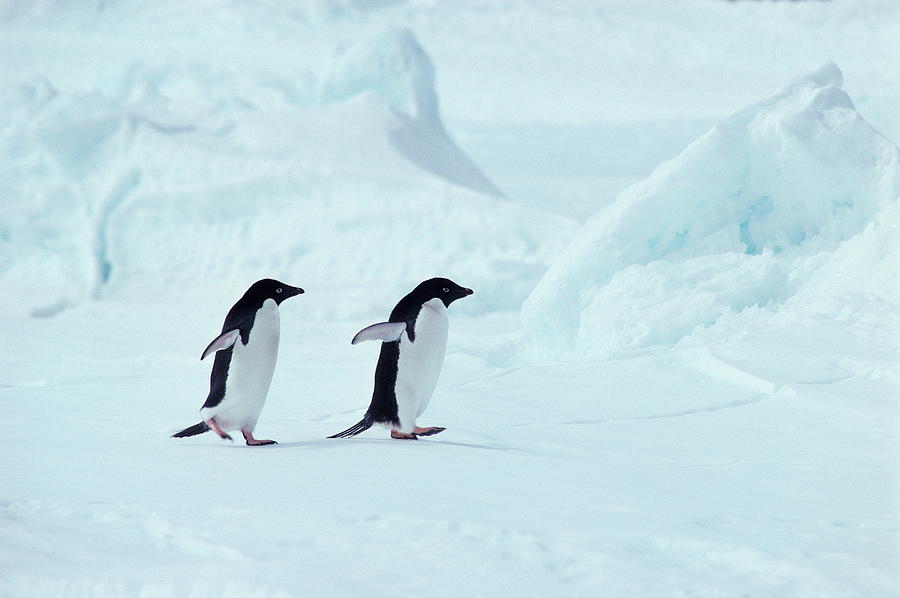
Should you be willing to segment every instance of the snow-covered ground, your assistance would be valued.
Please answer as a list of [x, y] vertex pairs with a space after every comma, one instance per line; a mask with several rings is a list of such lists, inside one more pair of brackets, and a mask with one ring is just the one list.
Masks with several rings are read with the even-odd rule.
[[[900, 5], [889, 0], [730, 2], [717, 0], [440, 2], [384, 0], [87, 2], [9, 0], [0, 6], [0, 318], [7, 340], [0, 362], [3, 449], [0, 460], [0, 597], [386, 596], [410, 591], [439, 596], [895, 596], [900, 583], [900, 244], [900, 53]], [[423, 278], [446, 274], [477, 293], [452, 305], [449, 354], [434, 399], [419, 424], [447, 426], [444, 434], [415, 442], [391, 441], [380, 428], [346, 441], [323, 438], [356, 422], [368, 403], [378, 344], [349, 345], [356, 330], [385, 318], [397, 299]], [[211, 366], [198, 355], [218, 332], [227, 309], [254, 279], [272, 276], [308, 290], [281, 305], [282, 350], [257, 435], [280, 443], [254, 449], [206, 435], [174, 441], [168, 434], [197, 421]]]

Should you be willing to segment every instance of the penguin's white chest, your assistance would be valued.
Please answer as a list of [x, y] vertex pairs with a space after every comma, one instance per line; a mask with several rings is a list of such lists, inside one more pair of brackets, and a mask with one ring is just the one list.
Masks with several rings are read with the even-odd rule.
[[415, 341], [410, 341], [405, 331], [400, 337], [397, 378], [395, 393], [398, 405], [398, 414], [402, 427], [408, 429], [415, 425], [415, 420], [425, 409], [435, 389], [444, 362], [449, 328], [446, 308], [440, 299], [432, 299], [424, 304], [416, 320], [414, 332]]
[[226, 381], [225, 396], [220, 404], [210, 410], [218, 423], [224, 429], [253, 429], [264, 404], [276, 365], [280, 333], [280, 322], [278, 306], [274, 300], [268, 298], [257, 312], [246, 346], [239, 337], [233, 346], [232, 357]]

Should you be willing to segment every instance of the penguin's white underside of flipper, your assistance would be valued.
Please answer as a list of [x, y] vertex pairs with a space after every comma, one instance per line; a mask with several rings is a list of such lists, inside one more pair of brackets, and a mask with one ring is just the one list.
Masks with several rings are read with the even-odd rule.
[[384, 342], [391, 342], [399, 340], [401, 335], [406, 328], [406, 322], [383, 322], [371, 325], [359, 331], [353, 338], [351, 342], [352, 345], [371, 340], [380, 340]]
[[240, 334], [239, 329], [233, 329], [223, 333], [214, 339], [205, 349], [201, 356], [201, 360], [205, 359], [206, 356], [217, 351], [229, 348], [233, 345]]

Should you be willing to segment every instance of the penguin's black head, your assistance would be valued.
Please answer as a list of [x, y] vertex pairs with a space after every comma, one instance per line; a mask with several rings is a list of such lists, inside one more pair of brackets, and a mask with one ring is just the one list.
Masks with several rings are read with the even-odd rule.
[[288, 298], [301, 294], [305, 292], [302, 288], [289, 285], [273, 279], [263, 279], [254, 283], [248, 290], [244, 297], [251, 297], [260, 305], [267, 299], [272, 299], [278, 304]]
[[414, 289], [413, 294], [422, 299], [423, 303], [431, 299], [436, 298], [441, 299], [446, 307], [456, 300], [474, 293], [471, 289], [463, 287], [446, 278], [432, 278], [421, 283]]

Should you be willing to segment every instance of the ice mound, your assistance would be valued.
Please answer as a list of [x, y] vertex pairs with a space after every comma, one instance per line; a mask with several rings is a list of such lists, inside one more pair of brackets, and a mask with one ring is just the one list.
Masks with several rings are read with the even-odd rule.
[[80, 89], [63, 89], [46, 80], [0, 89], [0, 107], [9, 117], [0, 124], [0, 179], [6, 199], [0, 205], [0, 287], [26, 312], [48, 315], [92, 296], [180, 296], [187, 287], [193, 292], [274, 275], [334, 286], [390, 280], [412, 283], [434, 274], [471, 273], [468, 284], [493, 289], [484, 309], [518, 307], [572, 227], [571, 222], [519, 207], [499, 197], [499, 191], [453, 143], [440, 120], [431, 61], [409, 30], [389, 29], [336, 50], [324, 69], [317, 63], [293, 75], [239, 64], [230, 69], [214, 63], [136, 62]]
[[[836, 250], [871, 226], [873, 235], [889, 235], [890, 226], [872, 224], [883, 214], [897, 210], [900, 182], [897, 147], [867, 124], [857, 113], [842, 86], [841, 71], [829, 63], [771, 97], [739, 111], [686, 148], [678, 157], [659, 166], [649, 178], [624, 190], [614, 203], [591, 218], [550, 268], [523, 306], [523, 320], [530, 333], [552, 354], [576, 353], [582, 356], [609, 356], [652, 345], [671, 346], [698, 328], [714, 325], [722, 316], [758, 306], [774, 310], [810, 284], [816, 269], [840, 257]], [[872, 277], [883, 277], [895, 273], [897, 265], [881, 260], [868, 265]]]

